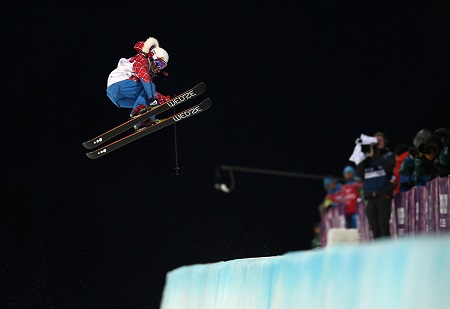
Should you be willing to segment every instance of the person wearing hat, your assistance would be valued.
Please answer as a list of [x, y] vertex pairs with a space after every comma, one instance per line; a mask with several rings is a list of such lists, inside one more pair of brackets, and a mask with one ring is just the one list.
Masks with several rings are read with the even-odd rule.
[[415, 165], [417, 175], [428, 175], [430, 180], [435, 178], [448, 176], [450, 171], [450, 163], [449, 144], [450, 130], [446, 128], [441, 128], [434, 131], [432, 135], [423, 143], [418, 147], [421, 155], [420, 158]]
[[395, 154], [387, 147], [388, 141], [385, 134], [381, 132], [378, 132], [373, 136], [377, 139], [378, 143], [370, 145], [370, 151], [364, 154], [364, 158], [356, 166], [356, 175], [362, 179], [364, 183], [363, 190], [363, 195], [366, 202], [366, 214], [372, 234], [374, 239], [385, 237], [390, 237], [390, 226], [391, 204], [394, 186], [392, 182], [393, 172], [395, 166], [396, 160]]
[[331, 176], [324, 178], [323, 182], [323, 186], [325, 190], [326, 194], [324, 199], [322, 203], [321, 203], [319, 207], [319, 211], [322, 215], [328, 210], [332, 207], [334, 207], [338, 205], [338, 203], [342, 202], [342, 195], [341, 193], [342, 183], [340, 183], [339, 179]]
[[344, 183], [341, 189], [343, 202], [345, 206], [345, 210], [346, 228], [357, 228], [357, 203], [358, 199], [362, 196], [363, 192], [363, 182], [356, 175], [355, 168], [351, 165], [346, 165], [343, 171]]
[[[399, 192], [405, 192], [409, 190], [414, 187], [419, 187], [424, 185], [431, 179], [431, 175], [423, 172], [423, 164], [422, 160], [426, 159], [423, 154], [419, 151], [419, 147], [423, 144], [425, 144], [432, 134], [428, 129], [424, 128], [417, 132], [413, 139], [413, 146], [409, 147], [408, 151], [408, 155], [404, 158], [398, 170], [400, 176], [399, 181], [400, 185]], [[394, 193], [395, 196], [395, 190]]]
[[[140, 41], [135, 44], [134, 48], [137, 53], [132, 58], [121, 58], [118, 63], [117, 67], [109, 74], [107, 81], [107, 88], [106, 90], [108, 98], [119, 108], [127, 108], [131, 109], [130, 117], [137, 115], [143, 108], [155, 106], [165, 103], [170, 100], [170, 96], [165, 96], [156, 91], [155, 85], [153, 81], [155, 76], [160, 72], [165, 75], [168, 73], [162, 71], [167, 65], [169, 58], [168, 54], [164, 49], [159, 46], [158, 40], [153, 37], [150, 37], [144, 41]], [[136, 130], [140, 128], [154, 124], [158, 120], [154, 117], [140, 123], [135, 126]]]

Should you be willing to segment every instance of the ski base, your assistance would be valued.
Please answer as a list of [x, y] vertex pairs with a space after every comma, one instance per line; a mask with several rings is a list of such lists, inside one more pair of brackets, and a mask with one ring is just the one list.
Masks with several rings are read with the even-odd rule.
[[169, 126], [178, 122], [185, 119], [198, 114], [208, 109], [212, 105], [212, 101], [208, 98], [196, 105], [172, 116], [159, 121], [159, 122], [149, 127], [145, 127], [134, 132], [118, 140], [100, 148], [94, 151], [86, 153], [86, 156], [91, 159], [96, 159], [101, 157], [127, 144], [143, 137], [147, 135], [155, 132], [165, 127]]
[[151, 107], [144, 109], [136, 116], [112, 129], [100, 135], [82, 143], [83, 146], [87, 149], [92, 149], [99, 146], [109, 140], [113, 138], [119, 134], [131, 128], [135, 125], [169, 109], [187, 101], [193, 98], [198, 96], [205, 91], [206, 85], [202, 82], [192, 88], [177, 96], [173, 98], [167, 102], [161, 105], [151, 108]]

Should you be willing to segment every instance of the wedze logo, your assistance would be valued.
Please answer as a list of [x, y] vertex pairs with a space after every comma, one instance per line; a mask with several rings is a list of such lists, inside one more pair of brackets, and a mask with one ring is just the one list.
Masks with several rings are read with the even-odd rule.
[[193, 115], [202, 111], [202, 109], [198, 106], [196, 106], [192, 108], [176, 115], [174, 117], [173, 115], [173, 119], [176, 121], [179, 121], [183, 119]]
[[190, 91], [186, 93], [181, 95], [178, 97], [173, 99], [166, 103], [171, 107], [175, 106], [192, 97], [196, 96], [196, 95], [193, 90], [190, 90]]
[[100, 139], [96, 139], [94, 142], [94, 144], [96, 144], [100, 142], [102, 142], [102, 138], [98, 138]]

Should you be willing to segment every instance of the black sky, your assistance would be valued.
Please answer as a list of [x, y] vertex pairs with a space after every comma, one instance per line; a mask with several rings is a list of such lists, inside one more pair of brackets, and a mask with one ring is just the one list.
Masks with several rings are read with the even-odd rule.
[[[328, 1], [308, 1], [287, 5], [278, 2], [268, 5], [225, 2], [204, 4], [142, 3], [141, 10], [132, 10], [137, 3], [110, 3], [106, 5], [76, 1], [53, 2], [9, 1], [0, 5], [1, 15], [3, 73], [4, 176], [1, 208], [2, 246], [2, 267], [8, 274], [3, 299], [11, 308], [159, 308], [166, 272], [181, 266], [241, 258], [276, 255], [310, 248], [311, 226], [318, 218], [317, 207], [324, 195], [321, 181], [252, 174], [236, 173], [236, 189], [230, 195], [213, 190], [216, 164], [223, 164], [322, 175], [340, 175], [354, 147], [354, 140], [362, 133], [370, 135], [380, 130], [389, 136], [391, 148], [401, 142], [411, 144], [415, 133], [424, 128], [432, 130], [449, 125], [450, 18], [448, 5], [417, 1], [393, 4]], [[106, 97], [106, 78], [120, 58], [134, 55], [133, 44], [150, 36], [156, 37], [169, 54], [168, 77], [158, 76], [155, 82], [159, 92], [171, 95], [180, 93], [200, 82], [205, 82], [208, 90], [185, 108], [209, 96], [214, 103], [208, 111], [177, 125], [179, 175], [175, 174], [174, 132], [171, 126], [96, 160], [87, 159], [81, 143], [126, 120], [129, 110], [118, 110]]]

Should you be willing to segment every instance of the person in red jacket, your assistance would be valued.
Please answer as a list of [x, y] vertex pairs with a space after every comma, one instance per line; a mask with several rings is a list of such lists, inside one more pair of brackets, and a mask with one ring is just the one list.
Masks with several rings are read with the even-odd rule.
[[401, 190], [400, 191], [401, 185], [401, 178], [400, 169], [404, 160], [408, 157], [409, 153], [409, 146], [403, 143], [399, 143], [395, 148], [394, 151], [396, 159], [396, 161], [393, 172], [394, 177], [392, 183], [393, 181], [394, 188], [393, 195], [396, 196]]
[[344, 183], [341, 188], [342, 199], [345, 205], [346, 228], [357, 228], [357, 203], [362, 194], [363, 186], [363, 182], [356, 175], [355, 169], [352, 165], [347, 165], [343, 171]]
[[[153, 81], [155, 76], [164, 69], [167, 65], [169, 57], [167, 52], [159, 46], [159, 41], [150, 36], [146, 41], [140, 41], [135, 44], [134, 48], [137, 53], [132, 58], [121, 58], [118, 63], [117, 67], [109, 74], [107, 82], [107, 95], [112, 102], [119, 108], [127, 108], [131, 109], [130, 117], [137, 115], [142, 109], [163, 104], [170, 100], [170, 96], [165, 96], [156, 91], [155, 85]], [[154, 124], [158, 120], [153, 117], [148, 120], [142, 122], [135, 126], [136, 130], [140, 128]], [[163, 75], [168, 75], [164, 71]]]

